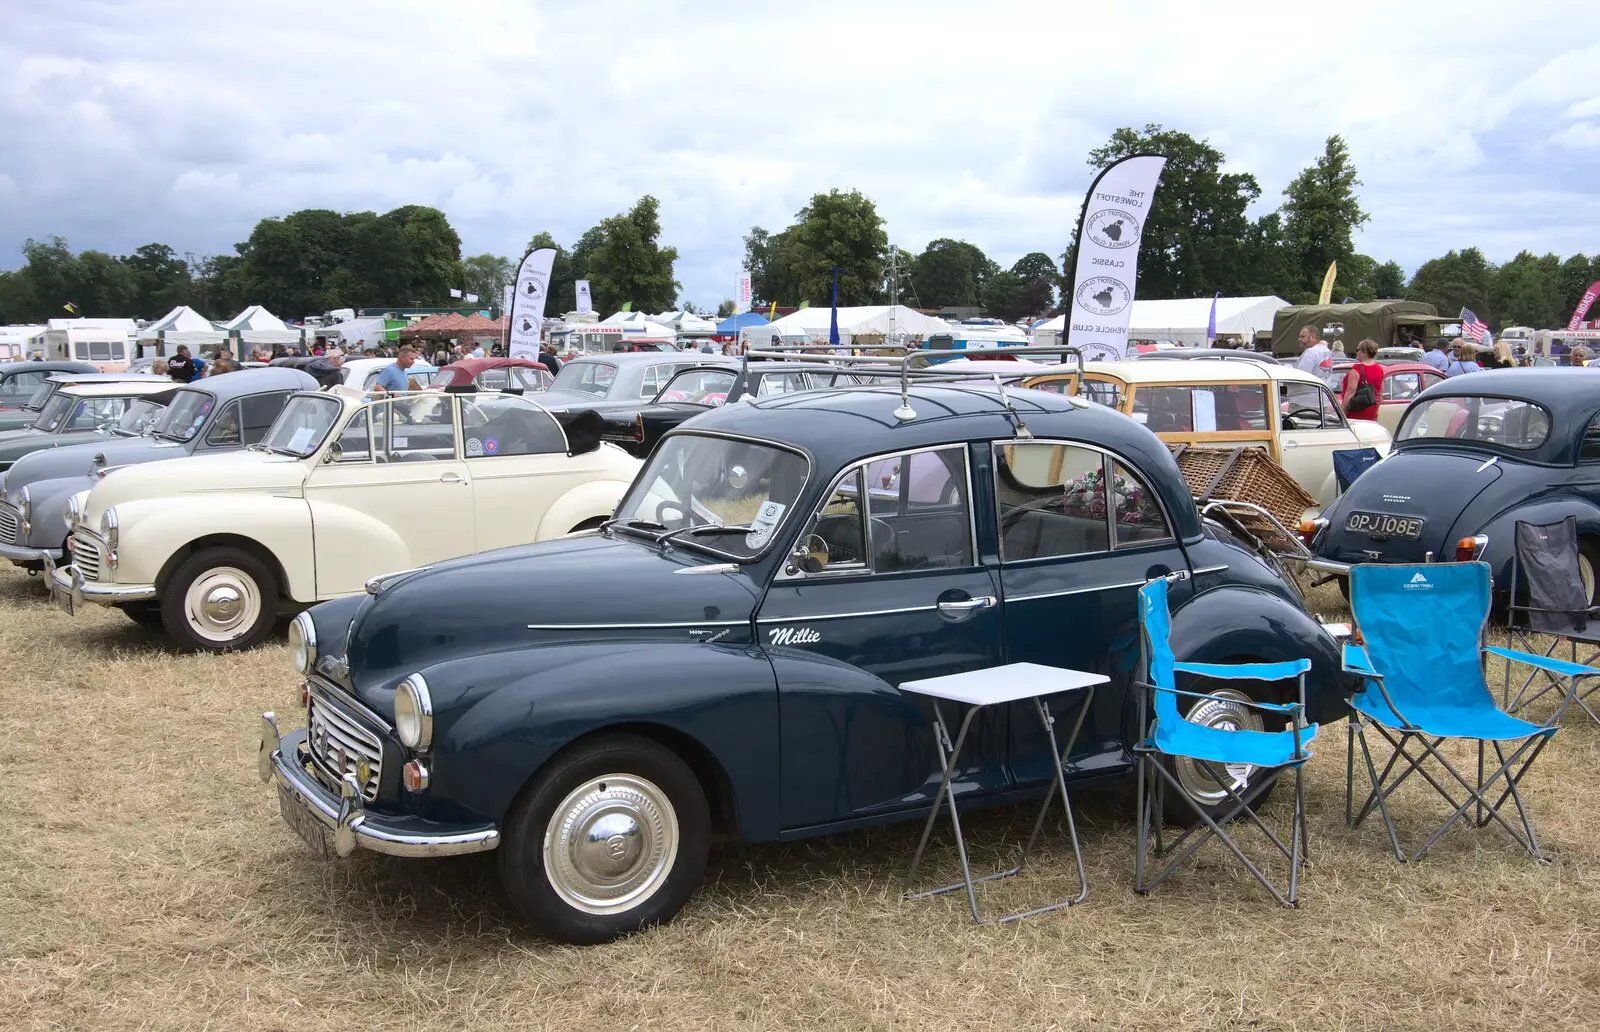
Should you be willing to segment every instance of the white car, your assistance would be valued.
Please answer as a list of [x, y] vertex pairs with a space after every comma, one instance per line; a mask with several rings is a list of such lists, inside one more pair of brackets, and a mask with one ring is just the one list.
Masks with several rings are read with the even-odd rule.
[[293, 396], [262, 442], [241, 453], [173, 459], [115, 470], [69, 504], [71, 563], [50, 571], [50, 587], [60, 607], [74, 613], [84, 601], [117, 606], [138, 622], [163, 625], [174, 640], [190, 649], [217, 651], [249, 647], [267, 637], [279, 615], [315, 602], [359, 592], [372, 576], [502, 547], [544, 540], [597, 526], [609, 517], [641, 465], [638, 460], [600, 438], [602, 422], [593, 411], [554, 415], [526, 398], [501, 394], [403, 394], [371, 401], [359, 390], [340, 387]]

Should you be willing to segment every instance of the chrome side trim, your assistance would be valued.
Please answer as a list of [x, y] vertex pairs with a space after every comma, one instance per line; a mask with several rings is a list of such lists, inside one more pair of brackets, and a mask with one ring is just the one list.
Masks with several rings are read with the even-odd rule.
[[738, 627], [746, 625], [746, 621], [704, 621], [649, 623], [579, 624], [528, 624], [526, 629], [535, 630], [625, 630], [724, 627]]
[[1146, 581], [1139, 581], [1097, 585], [1060, 591], [1034, 593], [1023, 595], [1007, 595], [1006, 603], [1021, 602], [1069, 596], [1087, 593], [1122, 589], [1127, 588], [1141, 588]]
[[876, 610], [826, 614], [762, 618], [757, 621], [758, 624], [809, 622], [912, 613], [919, 612], [932, 612], [937, 610], [937, 603], [928, 605]]
[[1199, 576], [1205, 574], [1225, 572], [1229, 571], [1231, 567], [1227, 564], [1219, 565], [1196, 569], [1192, 571], [1194, 576]]
[[738, 564], [732, 563], [722, 563], [718, 564], [710, 564], [685, 567], [674, 571], [674, 575], [707, 575], [737, 572], [739, 568]]

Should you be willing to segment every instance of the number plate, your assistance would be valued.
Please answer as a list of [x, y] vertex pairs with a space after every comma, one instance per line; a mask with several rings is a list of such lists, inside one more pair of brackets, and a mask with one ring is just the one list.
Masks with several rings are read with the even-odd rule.
[[1354, 512], [1348, 518], [1346, 527], [1347, 531], [1366, 535], [1375, 538], [1397, 538], [1414, 540], [1420, 537], [1425, 522], [1424, 518], [1399, 516], [1372, 512]]
[[51, 580], [51, 599], [55, 606], [70, 616], [75, 615], [71, 591], [60, 590]]
[[329, 836], [325, 827], [301, 800], [286, 788], [279, 784], [278, 791], [281, 816], [295, 831], [315, 856], [325, 859], [330, 855]]

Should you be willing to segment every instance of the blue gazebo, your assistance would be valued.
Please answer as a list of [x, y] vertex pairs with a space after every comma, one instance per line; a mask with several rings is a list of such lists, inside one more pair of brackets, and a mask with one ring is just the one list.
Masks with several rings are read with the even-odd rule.
[[730, 336], [737, 337], [742, 328], [766, 325], [770, 325], [770, 321], [757, 312], [751, 311], [731, 316], [717, 324], [715, 331], [716, 336]]

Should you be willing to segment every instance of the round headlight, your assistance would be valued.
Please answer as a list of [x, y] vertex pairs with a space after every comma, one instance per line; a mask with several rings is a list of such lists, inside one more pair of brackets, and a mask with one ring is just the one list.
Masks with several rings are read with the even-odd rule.
[[426, 750], [431, 743], [433, 709], [426, 683], [421, 674], [412, 674], [397, 686], [395, 698], [395, 727], [402, 744], [409, 749], [419, 751]]
[[113, 553], [117, 550], [119, 523], [115, 507], [107, 507], [102, 514], [100, 525], [101, 532], [106, 541], [109, 548]]
[[315, 628], [312, 620], [307, 612], [302, 612], [294, 618], [289, 628], [288, 638], [292, 661], [297, 671], [302, 675], [310, 675], [317, 657]]
[[76, 494], [68, 498], [67, 507], [67, 520], [69, 529], [75, 528], [79, 520], [80, 514], [80, 508]]

